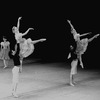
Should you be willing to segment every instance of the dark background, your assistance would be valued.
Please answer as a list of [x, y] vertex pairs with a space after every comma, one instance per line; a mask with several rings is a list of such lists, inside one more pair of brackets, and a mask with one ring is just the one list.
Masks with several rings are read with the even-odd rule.
[[[66, 3], [62, 2], [31, 2], [25, 1], [23, 2], [11, 2], [1, 3], [2, 6], [0, 10], [1, 15], [0, 16], [0, 32], [0, 39], [2, 42], [2, 36], [5, 35], [6, 35], [8, 39], [11, 43], [11, 46], [13, 46], [14, 40], [12, 31], [12, 27], [15, 26], [16, 26], [18, 17], [22, 16], [22, 19], [20, 25], [20, 32], [25, 32], [29, 27], [33, 27], [34, 29], [34, 31], [30, 31], [25, 37], [25, 38], [29, 38], [30, 37], [34, 40], [42, 38], [46, 38], [47, 40], [44, 42], [35, 44], [35, 49], [34, 53], [29, 57], [32, 58], [38, 58], [45, 62], [50, 61], [58, 61], [58, 62], [62, 61], [67, 62], [67, 58], [69, 51], [69, 46], [72, 42], [73, 44], [73, 38], [70, 32], [70, 26], [67, 22], [67, 19], [71, 20], [72, 23], [75, 28], [80, 34], [88, 32], [92, 32], [92, 34], [87, 36], [90, 38], [95, 35], [95, 34], [100, 33], [100, 12], [99, 7], [98, 5], [94, 3], [80, 2], [81, 3], [73, 2], [69, 2]], [[97, 38], [90, 43], [87, 50], [83, 56], [83, 62], [86, 67], [92, 69], [92, 68], [96, 69], [97, 67], [99, 70], [99, 63], [100, 49], [99, 45], [100, 41], [100, 37]]]

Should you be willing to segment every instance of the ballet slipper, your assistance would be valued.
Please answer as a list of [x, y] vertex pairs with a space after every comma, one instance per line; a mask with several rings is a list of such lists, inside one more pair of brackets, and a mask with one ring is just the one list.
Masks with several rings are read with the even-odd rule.
[[13, 90], [12, 95], [16, 98], [18, 98], [18, 96]]
[[71, 86], [75, 86], [71, 81], [70, 84]]
[[6, 66], [4, 66], [4, 69], [8, 67]]
[[72, 83], [76, 84], [78, 83], [74, 82]]
[[80, 64], [82, 68], [84, 68], [83, 64], [82, 63]]

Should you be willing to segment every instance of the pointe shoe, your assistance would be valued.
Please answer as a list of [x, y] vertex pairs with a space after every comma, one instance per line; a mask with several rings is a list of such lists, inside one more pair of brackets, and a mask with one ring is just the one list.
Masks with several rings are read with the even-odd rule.
[[84, 68], [83, 64], [82, 63], [80, 64], [82, 68]]
[[4, 66], [4, 69], [8, 67], [6, 66]]
[[72, 83], [70, 83], [71, 86], [76, 86]]
[[12, 95], [16, 98], [18, 98], [18, 95], [14, 92], [12, 92]]
[[74, 82], [72, 83], [77, 84], [77, 82]]

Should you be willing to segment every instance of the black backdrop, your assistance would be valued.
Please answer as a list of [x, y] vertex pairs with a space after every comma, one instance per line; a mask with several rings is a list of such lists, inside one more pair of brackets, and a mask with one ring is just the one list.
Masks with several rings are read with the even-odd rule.
[[[74, 42], [70, 32], [70, 27], [68, 23], [67, 24], [67, 19], [71, 20], [72, 23], [77, 31], [78, 32], [81, 34], [87, 32], [92, 32], [92, 34], [87, 36], [89, 37], [89, 38], [98, 33], [100, 33], [99, 26], [100, 28], [99, 22], [100, 24], [100, 19], [99, 8], [93, 6], [95, 5], [89, 5], [85, 3], [82, 6], [82, 3], [78, 4], [74, 4], [74, 2], [69, 4], [70, 3], [66, 3], [54, 2], [39, 2], [37, 3], [33, 2], [27, 3], [29, 2], [20, 2], [14, 3], [14, 2], [10, 4], [4, 3], [4, 9], [2, 6], [0, 10], [1, 14], [0, 19], [1, 26], [0, 31], [1, 29], [0, 37], [1, 35], [0, 39], [2, 42], [2, 36], [5, 35], [6, 35], [8, 39], [11, 43], [11, 47], [13, 47], [14, 41], [12, 30], [12, 28], [15, 24], [16, 25], [18, 17], [21, 16], [22, 16], [22, 18], [20, 26], [20, 32], [25, 32], [29, 27], [33, 27], [34, 29], [34, 31], [30, 31], [25, 37], [25, 38], [29, 38], [30, 37], [34, 40], [42, 38], [46, 38], [48, 40], [42, 43], [35, 44], [35, 50], [33, 54], [29, 57], [35, 58], [39, 58], [44, 60], [47, 61], [47, 60], [52, 61], [66, 61], [67, 59], [68, 54], [69, 50], [69, 45]], [[92, 67], [100, 68], [99, 67], [99, 58], [100, 52], [99, 54], [100, 48], [99, 50], [100, 37], [99, 37], [90, 43], [86, 52], [83, 56], [83, 62], [87, 65], [92, 65]]]

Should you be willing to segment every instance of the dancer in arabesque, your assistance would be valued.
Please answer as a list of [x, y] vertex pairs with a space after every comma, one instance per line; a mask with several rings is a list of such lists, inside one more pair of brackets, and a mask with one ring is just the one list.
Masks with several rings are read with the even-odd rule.
[[[26, 32], [22, 33], [19, 32], [20, 22], [20, 21], [22, 17], [20, 17], [18, 18], [17, 27], [15, 26], [13, 26], [12, 30], [13, 34], [14, 32], [15, 38], [18, 44], [19, 43], [20, 44], [21, 39], [22, 41], [22, 39], [24, 35], [25, 37], [26, 33], [27, 35], [30, 30], [34, 30], [34, 28], [28, 28], [28, 30]], [[20, 62], [22, 66], [22, 60], [20, 58]]]

